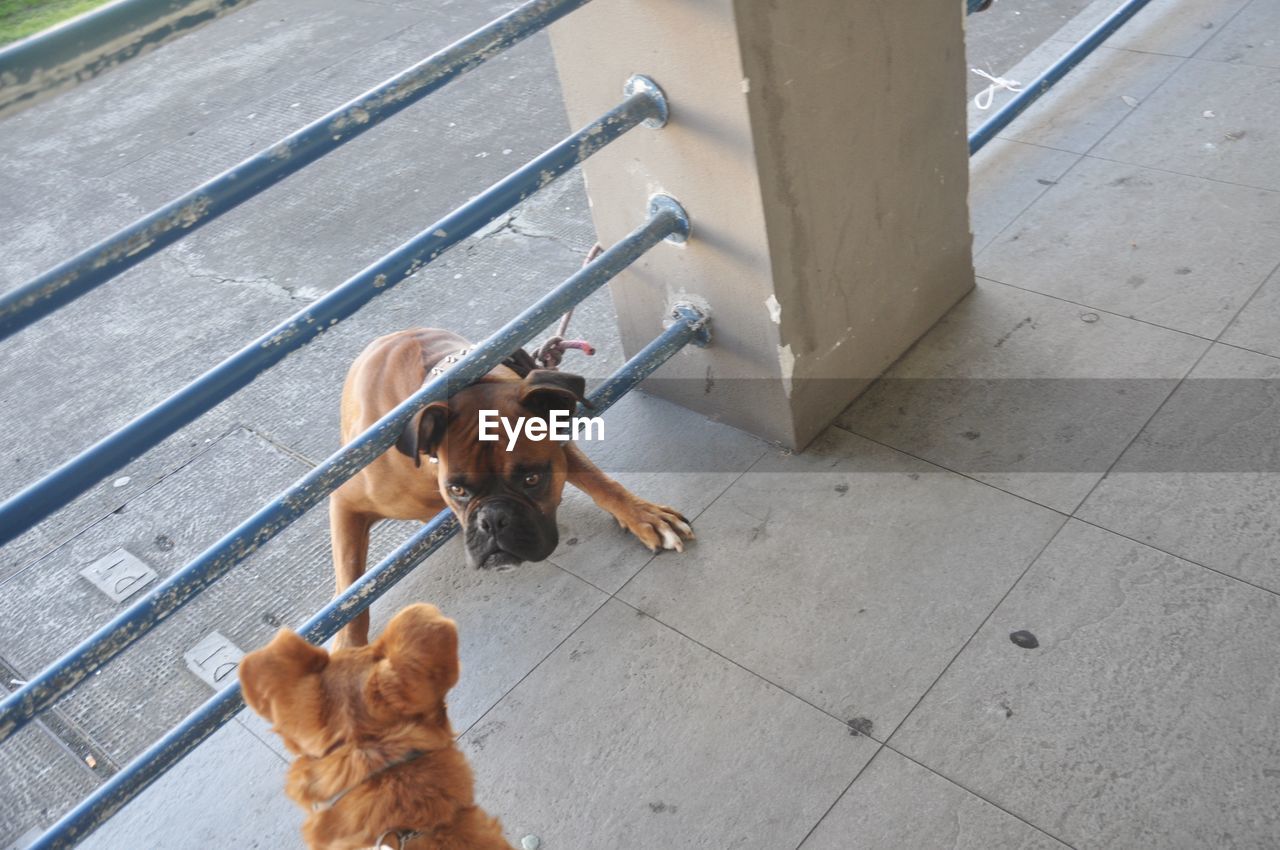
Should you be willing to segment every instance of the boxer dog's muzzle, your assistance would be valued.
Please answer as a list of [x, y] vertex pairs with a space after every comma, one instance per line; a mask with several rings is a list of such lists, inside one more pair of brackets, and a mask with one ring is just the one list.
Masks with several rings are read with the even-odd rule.
[[504, 440], [487, 442], [479, 440], [480, 411], [493, 411], [513, 421], [521, 417], [547, 419], [555, 409], [572, 416], [586, 389], [583, 377], [547, 370], [534, 370], [520, 382], [484, 382], [464, 389], [445, 402], [432, 403], [407, 424], [396, 446], [420, 465], [425, 454], [436, 464], [440, 493], [463, 525], [466, 556], [472, 567], [508, 569], [527, 561], [536, 562], [548, 558], [559, 543], [556, 515], [566, 477], [565, 443], [548, 440], [534, 441], [522, 435], [512, 447]]
[[548, 518], [540, 513], [533, 503], [508, 496], [492, 496], [477, 503], [466, 522], [464, 539], [469, 563], [478, 568], [509, 568], [526, 561], [537, 562], [549, 557], [558, 544], [558, 530], [554, 517]]

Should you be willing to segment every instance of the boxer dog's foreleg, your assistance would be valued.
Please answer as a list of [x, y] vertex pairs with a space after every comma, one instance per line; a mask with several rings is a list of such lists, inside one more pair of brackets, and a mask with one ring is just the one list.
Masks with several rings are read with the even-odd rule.
[[571, 443], [565, 446], [568, 482], [589, 495], [597, 505], [612, 515], [620, 525], [638, 537], [650, 551], [656, 552], [660, 549], [672, 549], [682, 552], [684, 541], [694, 539], [694, 533], [686, 518], [673, 508], [649, 502], [637, 497], [616, 481], [604, 473], [578, 448]]
[[[370, 531], [376, 518], [352, 510], [335, 494], [330, 497], [330, 521], [337, 594], [341, 593], [365, 573]], [[335, 636], [334, 649], [349, 646], [362, 646], [367, 644], [370, 624], [370, 616], [367, 608], [359, 614]]]

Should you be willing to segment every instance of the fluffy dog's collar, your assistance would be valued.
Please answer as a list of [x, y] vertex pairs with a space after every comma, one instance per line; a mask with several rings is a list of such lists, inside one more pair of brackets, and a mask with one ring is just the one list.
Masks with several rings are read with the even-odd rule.
[[[406, 843], [420, 837], [429, 834], [424, 831], [416, 831], [401, 830], [397, 831], [388, 831], [379, 836], [369, 850], [404, 850]], [[385, 843], [387, 838], [394, 835], [396, 839], [396, 847], [392, 848]]]
[[[429, 751], [423, 750], [412, 750], [397, 760], [389, 763], [380, 769], [369, 774], [359, 781], [339, 792], [326, 800], [313, 802], [311, 807], [313, 812], [322, 812], [331, 809], [343, 798], [361, 785], [370, 781], [382, 775], [395, 768], [416, 760], [425, 755]], [[393, 833], [387, 832], [383, 836]]]

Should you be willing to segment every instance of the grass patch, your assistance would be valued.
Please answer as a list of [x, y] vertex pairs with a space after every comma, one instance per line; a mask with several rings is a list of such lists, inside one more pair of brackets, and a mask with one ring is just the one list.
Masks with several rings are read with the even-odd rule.
[[24, 38], [84, 12], [105, 4], [109, 0], [0, 0], [0, 45]]

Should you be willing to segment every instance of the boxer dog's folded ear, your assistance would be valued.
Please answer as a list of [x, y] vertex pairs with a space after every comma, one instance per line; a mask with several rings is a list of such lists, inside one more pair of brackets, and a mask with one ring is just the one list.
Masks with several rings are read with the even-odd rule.
[[553, 370], [540, 369], [532, 371], [523, 379], [519, 397], [520, 404], [545, 414], [558, 409], [567, 410], [571, 415], [576, 409], [576, 405], [581, 402], [590, 407], [585, 398], [585, 379], [581, 376]]
[[444, 436], [450, 413], [447, 402], [433, 402], [413, 416], [406, 424], [395, 445], [400, 452], [412, 458], [416, 467], [421, 467], [421, 454], [434, 455]]

